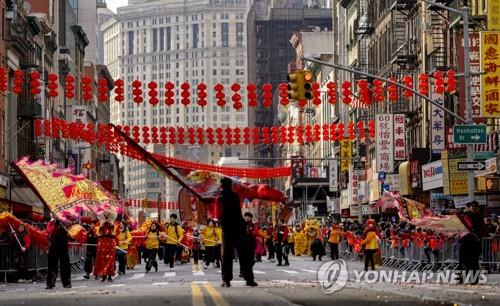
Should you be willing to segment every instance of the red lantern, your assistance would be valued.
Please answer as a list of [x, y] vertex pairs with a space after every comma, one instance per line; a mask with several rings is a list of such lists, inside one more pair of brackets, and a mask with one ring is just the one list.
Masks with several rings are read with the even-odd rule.
[[67, 99], [73, 99], [75, 96], [74, 89], [75, 91], [75, 84], [74, 86], [75, 78], [71, 75], [67, 75], [65, 78], [65, 95]]
[[365, 135], [364, 126], [364, 122], [362, 121], [360, 121], [356, 123], [358, 131], [359, 131], [359, 137], [360, 139], [364, 139]]
[[247, 86], [247, 90], [248, 104], [250, 107], [257, 107], [258, 103], [257, 100], [257, 96], [256, 92], [257, 88], [255, 84], [250, 84]]
[[114, 82], [115, 87], [114, 91], [115, 95], [115, 101], [119, 102], [120, 103], [124, 101], [124, 81], [120, 79], [119, 79]]
[[294, 132], [295, 128], [293, 126], [289, 126], [288, 129], [288, 133], [287, 137], [288, 139], [288, 143], [290, 144], [294, 143]]
[[180, 144], [184, 144], [185, 140], [185, 133], [184, 135], [185, 129], [182, 127], [178, 127], [177, 129], [178, 139], [177, 143]]
[[181, 94], [181, 98], [182, 96], [181, 102], [184, 106], [188, 106], [190, 103], [190, 84], [185, 82], [180, 85], [182, 91]]
[[[388, 89], [389, 101], [393, 102], [397, 102], [398, 100], [398, 89], [396, 85], [390, 83], [387, 88]], [[396, 78], [392, 77], [390, 77], [389, 80], [393, 82], [397, 82]]]
[[286, 83], [280, 83], [278, 86], [279, 91], [280, 103], [281, 105], [286, 106], [288, 105], [290, 101], [288, 95], [288, 84]]
[[165, 98], [166, 96], [165, 103], [168, 107], [169, 106], [173, 105], [175, 102], [173, 96], [174, 98], [174, 91], [175, 85], [171, 82], [167, 82], [165, 85]]
[[320, 88], [320, 84], [318, 83], [313, 83], [312, 86], [312, 91], [313, 97], [312, 102], [315, 106], [319, 106], [321, 104], [321, 100], [320, 95], [321, 97]]
[[329, 126], [328, 124], [324, 124], [322, 127], [323, 141], [329, 141], [330, 139]]
[[[403, 84], [408, 88], [413, 89], [413, 77], [408, 75], [403, 78]], [[413, 96], [413, 92], [412, 91], [408, 89], [404, 89], [403, 93], [405, 97], [409, 99], [410, 98]]]
[[310, 125], [306, 125], [306, 126], [305, 130], [306, 142], [311, 143], [313, 139], [312, 138], [312, 126]]
[[160, 130], [160, 141], [162, 144], [166, 144], [168, 143], [167, 138], [167, 129], [165, 127], [161, 127]]
[[243, 131], [244, 134], [243, 135], [244, 141], [243, 141], [246, 145], [250, 144], [250, 128], [246, 127], [245, 127]]
[[134, 126], [132, 129], [132, 134], [134, 142], [139, 143], [140, 141], [139, 137], [140, 135], [139, 130], [141, 129], [137, 126]]
[[435, 79], [434, 83], [435, 87], [435, 92], [439, 94], [443, 94], [444, 92], [444, 86], [443, 73], [440, 71], [435, 71], [433, 75]]
[[373, 88], [373, 92], [375, 101], [379, 102], [383, 102], [385, 98], [384, 93], [383, 82], [380, 80], [376, 79], [372, 82]]
[[333, 104], [335, 104], [337, 99], [337, 86], [335, 82], [328, 82], [327, 85], [327, 89], [328, 103]]
[[262, 136], [262, 140], [264, 144], [269, 144], [270, 142], [269, 128], [267, 127], [263, 127], [261, 130]]
[[92, 80], [91, 78], [86, 76], [82, 78], [82, 84], [83, 99], [84, 101], [88, 102], [93, 99], [92, 88]]
[[158, 144], [159, 143], [158, 134], [158, 128], [156, 127], [152, 127], [151, 129], [152, 135], [151, 133], [152, 138], [152, 142], [155, 144]]
[[285, 144], [287, 141], [287, 128], [285, 126], [281, 126], [279, 129], [280, 142], [281, 144]]
[[39, 137], [42, 136], [42, 124], [41, 119], [35, 119], [34, 124], [34, 131], [35, 137]]
[[194, 128], [190, 127], [189, 129], [188, 127], [188, 140], [189, 144], [194, 145], [195, 143], [195, 132]]
[[339, 123], [338, 125], [337, 123], [337, 128], [338, 138], [340, 141], [344, 140], [345, 136], [344, 124], [343, 123]]
[[456, 74], [454, 70], [452, 69], [451, 69], [447, 71], [447, 85], [446, 92], [450, 94], [454, 94], [456, 91]]
[[223, 107], [226, 105], [224, 90], [224, 86], [221, 84], [219, 83], [214, 86], [214, 90], [216, 91], [216, 95], [215, 96], [217, 100], [217, 102], [216, 102], [218, 106]]
[[175, 144], [176, 142], [176, 129], [174, 127], [170, 127], [168, 130], [169, 134], [169, 143], [171, 144]]
[[369, 133], [369, 137], [371, 138], [375, 138], [376, 134], [375, 133], [375, 122], [374, 120], [370, 120], [368, 124]]
[[425, 96], [428, 96], [429, 94], [429, 77], [427, 74], [421, 73], [423, 74], [419, 74], [418, 78], [419, 82], [419, 93]]
[[108, 81], [104, 78], [100, 78], [98, 81], [98, 101], [102, 103], [103, 103], [107, 102], [109, 98], [108, 95]]
[[271, 135], [272, 143], [274, 144], [278, 144], [279, 142], [279, 136], [278, 131], [279, 131], [277, 126], [273, 126], [272, 128], [271, 126]]
[[371, 96], [370, 91], [368, 87], [368, 83], [367, 80], [363, 79], [359, 79], [357, 83], [359, 96], [359, 99], [363, 105], [369, 105], [371, 102]]
[[253, 142], [251, 142], [255, 145], [260, 144], [259, 129], [257, 127], [253, 127], [255, 128], [252, 128], [252, 132]]
[[321, 141], [321, 128], [318, 124], [314, 125], [313, 138], [314, 141], [317, 142]]
[[222, 128], [216, 128], [215, 133], [216, 131], [217, 144], [219, 145], [223, 145], [224, 143], [222, 131]]
[[214, 138], [213, 129], [211, 128], [207, 128], [206, 130], [207, 136], [207, 140], [208, 144], [213, 145], [215, 142]]
[[241, 143], [241, 129], [239, 128], [235, 128], [234, 131], [234, 142], [237, 146], [238, 145]]
[[344, 104], [350, 104], [352, 101], [351, 94], [352, 96], [351, 87], [352, 86], [351, 82], [345, 81], [342, 84], [342, 92], [343, 98], [342, 100]]
[[272, 84], [270, 83], [266, 83], [262, 85], [262, 103], [264, 107], [268, 108], [272, 106], [272, 100], [273, 96], [272, 91]]
[[0, 67], [0, 92], [6, 92], [8, 89], [8, 79], [7, 75], [8, 71], [9, 70], [4, 67]]
[[149, 91], [148, 93], [149, 99], [149, 103], [154, 106], [155, 106], [159, 103], [158, 94], [158, 90], [157, 92], [158, 85], [156, 82], [152, 81], [148, 83], [148, 87]]
[[203, 108], [203, 107], [207, 105], [207, 100], [206, 102], [207, 95], [206, 91], [207, 87], [206, 84], [202, 83], [201, 83], [197, 85], [198, 95], [198, 99], [197, 104]]
[[48, 76], [48, 84], [47, 86], [49, 90], [48, 93], [49, 97], [54, 98], [58, 96], [58, 85], [57, 81], [58, 79], [58, 75], [56, 74], [50, 73]]
[[19, 95], [22, 93], [22, 88], [24, 81], [24, 72], [21, 70], [17, 70], [14, 72], [14, 76], [13, 83], [14, 85], [12, 90], [14, 94]]
[[204, 132], [203, 128], [200, 128], [200, 127], [196, 129], [197, 136], [198, 140], [198, 144], [201, 145], [203, 145], [205, 143], [204, 138]]
[[297, 141], [299, 144], [303, 144], [304, 143], [303, 136], [303, 126], [297, 126], [296, 129], [296, 133]]
[[135, 103], [140, 104], [143, 102], [143, 98], [142, 96], [143, 92], [141, 88], [142, 86], [142, 85], [141, 81], [137, 80], [134, 80], [132, 84], [133, 89], [132, 93], [134, 96], [133, 100], [134, 100]]
[[32, 71], [30, 75], [30, 91], [32, 95], [37, 95], [41, 93], [41, 89], [40, 88], [41, 84], [40, 79], [40, 73], [37, 71]]
[[354, 128], [354, 124], [355, 123], [351, 122], [348, 125], [348, 137], [350, 140], [354, 140], [356, 137]]
[[231, 145], [233, 143], [232, 138], [232, 132], [231, 128], [227, 127], [225, 130], [226, 142], [227, 145]]
[[239, 84], [235, 83], [231, 86], [231, 90], [233, 91], [232, 99], [233, 103], [233, 108], [237, 110], [241, 109], [243, 105], [242, 106], [241, 99], [241, 95], [238, 93], [240, 89], [241, 88]]

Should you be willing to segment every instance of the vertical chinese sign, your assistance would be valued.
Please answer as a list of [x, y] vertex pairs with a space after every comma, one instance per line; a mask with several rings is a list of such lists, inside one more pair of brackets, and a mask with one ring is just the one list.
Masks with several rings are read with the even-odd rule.
[[341, 166], [341, 172], [345, 172], [349, 171], [349, 165], [351, 164], [352, 152], [352, 141], [350, 140], [342, 140], [340, 143], [340, 148], [341, 162], [340, 160]]
[[406, 159], [405, 133], [405, 114], [394, 114], [394, 160], [401, 161], [405, 161]]
[[[473, 75], [475, 73], [479, 73], [481, 69], [480, 42], [480, 36], [478, 32], [469, 34], [469, 44], [470, 48], [469, 51], [471, 72], [474, 73], [471, 76], [471, 86], [472, 114], [475, 122], [480, 122], [482, 121], [477, 119], [481, 117], [481, 79], [479, 75]], [[466, 101], [464, 89], [465, 87], [465, 78], [459, 78], [458, 80], [459, 88], [458, 86], [459, 95], [458, 93], [459, 105], [459, 116], [466, 117], [465, 110], [466, 112]], [[464, 52], [464, 36], [460, 33], [458, 33], [456, 42], [457, 54], [457, 58], [463, 58]], [[458, 61], [458, 71], [464, 71], [464, 61]]]
[[394, 173], [394, 135], [393, 114], [377, 114], [376, 117], [376, 129], [377, 133], [376, 142], [376, 168], [377, 172]]
[[[439, 153], [445, 149], [445, 118], [443, 110], [433, 105], [431, 108], [431, 147], [432, 151]], [[443, 107], [444, 107], [444, 95], [437, 93], [433, 91], [431, 98], [435, 103]]]
[[329, 163], [329, 191], [332, 192], [337, 192], [338, 190], [338, 161], [336, 160], [331, 160]]
[[488, 2], [487, 15], [488, 13], [488, 29], [491, 30], [495, 30], [500, 31], [500, 1], [490, 0]]
[[482, 101], [482, 116], [488, 118], [500, 118], [500, 32], [481, 32], [481, 69], [486, 73], [481, 76], [481, 83], [482, 87], [481, 91]]

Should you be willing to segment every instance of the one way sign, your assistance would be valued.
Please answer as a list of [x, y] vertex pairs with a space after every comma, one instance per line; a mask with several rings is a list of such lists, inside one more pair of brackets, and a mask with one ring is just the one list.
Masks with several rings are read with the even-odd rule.
[[460, 171], [476, 171], [485, 169], [486, 165], [485, 166], [485, 162], [475, 161], [473, 162], [458, 162], [457, 167], [459, 172]]

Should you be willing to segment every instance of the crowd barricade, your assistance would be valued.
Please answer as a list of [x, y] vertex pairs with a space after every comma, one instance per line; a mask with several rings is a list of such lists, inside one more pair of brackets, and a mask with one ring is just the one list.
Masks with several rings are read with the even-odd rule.
[[[443, 241], [436, 250], [426, 247], [418, 247], [413, 243], [409, 243], [408, 247], [393, 247], [390, 240], [382, 240], [379, 245], [382, 266], [392, 269], [401, 270], [435, 271], [448, 270], [454, 270], [459, 268], [459, 249], [460, 245], [457, 238], [450, 238]], [[491, 273], [500, 273], [500, 237], [491, 237], [483, 238], [481, 244], [480, 264], [482, 269], [486, 269]], [[339, 243], [339, 254], [341, 258], [352, 261], [361, 260], [363, 257], [362, 252], [357, 254], [345, 239]]]
[[[0, 243], [0, 282], [7, 282], [9, 275], [13, 275], [17, 272], [16, 265], [16, 246], [11, 243]], [[28, 257], [27, 268], [32, 274], [34, 278], [44, 278], [45, 273], [48, 268], [48, 261], [47, 252], [48, 251], [33, 247], [28, 250]], [[69, 255], [72, 271], [76, 272], [80, 271], [83, 265], [83, 261], [85, 254], [85, 247], [75, 245], [69, 247]]]

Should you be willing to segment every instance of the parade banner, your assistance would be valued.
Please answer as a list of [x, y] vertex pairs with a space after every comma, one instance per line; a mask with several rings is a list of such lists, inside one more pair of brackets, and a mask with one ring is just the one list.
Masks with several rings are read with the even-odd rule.
[[[431, 150], [434, 152], [440, 152], [445, 149], [445, 120], [444, 111], [433, 105], [431, 108]], [[440, 94], [433, 92], [431, 98], [435, 103], [443, 107], [444, 107], [444, 94]]]
[[405, 114], [394, 114], [394, 160], [400, 161], [404, 161], [407, 159], [406, 157], [405, 134], [406, 136], [405, 129]]
[[500, 118], [500, 31], [495, 32], [481, 32], [481, 43], [480, 47], [481, 61], [481, 71], [485, 71], [485, 74], [481, 75], [481, 80], [482, 116], [488, 118]]
[[117, 198], [96, 183], [87, 179], [82, 175], [72, 175], [72, 169], [62, 169], [56, 164], [48, 164], [41, 160], [35, 162], [31, 162], [25, 157], [17, 162], [12, 162], [12, 166], [22, 177], [40, 199], [58, 219], [64, 222], [77, 220], [81, 215], [83, 211], [92, 212], [98, 216], [104, 211], [109, 209], [118, 214], [122, 212], [118, 202]]
[[393, 123], [394, 116], [391, 114], [376, 114], [376, 129], [377, 133], [376, 142], [376, 172], [394, 173], [394, 127]]

